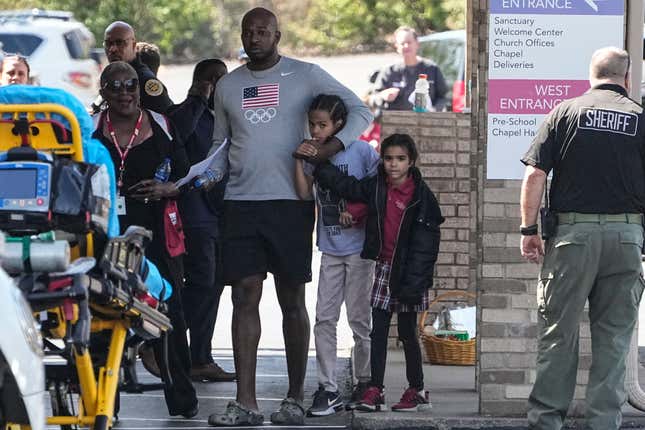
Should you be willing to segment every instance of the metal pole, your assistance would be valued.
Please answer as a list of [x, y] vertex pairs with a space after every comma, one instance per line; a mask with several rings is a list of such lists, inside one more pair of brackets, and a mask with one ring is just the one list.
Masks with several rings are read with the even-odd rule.
[[630, 97], [639, 102], [641, 101], [641, 83], [643, 76], [643, 39], [644, 9], [644, 0], [626, 0], [627, 11], [626, 28], [626, 39], [625, 46], [630, 55], [631, 61], [631, 84]]

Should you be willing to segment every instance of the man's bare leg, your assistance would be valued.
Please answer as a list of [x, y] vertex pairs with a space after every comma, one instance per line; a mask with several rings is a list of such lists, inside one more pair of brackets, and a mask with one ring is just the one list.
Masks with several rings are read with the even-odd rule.
[[289, 390], [287, 395], [302, 404], [304, 400], [304, 383], [307, 363], [310, 334], [310, 324], [305, 305], [305, 284], [297, 284], [285, 282], [276, 277], [276, 289], [283, 316], [283, 332], [289, 380]]
[[232, 318], [232, 339], [235, 367], [237, 374], [237, 391], [236, 400], [245, 407], [257, 411], [258, 409], [256, 394], [256, 378], [257, 352], [261, 331], [261, 327], [259, 315], [259, 304], [262, 294], [263, 274], [250, 276], [233, 283], [232, 290], [233, 313]]

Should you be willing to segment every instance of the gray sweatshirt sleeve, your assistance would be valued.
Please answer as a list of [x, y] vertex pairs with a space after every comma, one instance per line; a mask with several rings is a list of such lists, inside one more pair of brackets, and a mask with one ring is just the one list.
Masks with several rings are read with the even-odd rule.
[[342, 99], [346, 106], [348, 111], [347, 123], [335, 136], [342, 142], [346, 149], [361, 135], [372, 121], [373, 116], [368, 107], [364, 105], [360, 99], [350, 90], [343, 85], [317, 65], [313, 65], [312, 70], [312, 80], [314, 87], [313, 97], [319, 94], [332, 94], [337, 95]]
[[[230, 122], [221, 102], [221, 94], [216, 90], [214, 97], [215, 101], [214, 106], [214, 126], [212, 140], [212, 146], [209, 152], [209, 156], [219, 148], [226, 140], [230, 140], [231, 136], [230, 127]], [[210, 166], [211, 170], [218, 171], [224, 175], [228, 170], [229, 153], [230, 143], [216, 156]]]

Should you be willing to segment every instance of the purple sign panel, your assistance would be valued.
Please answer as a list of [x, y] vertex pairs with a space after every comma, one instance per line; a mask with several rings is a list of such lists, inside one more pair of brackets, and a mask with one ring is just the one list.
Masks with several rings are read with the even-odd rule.
[[543, 15], [592, 15], [596, 16], [607, 15], [624, 15], [625, 7], [624, 0], [490, 0], [490, 14], [520, 14]]

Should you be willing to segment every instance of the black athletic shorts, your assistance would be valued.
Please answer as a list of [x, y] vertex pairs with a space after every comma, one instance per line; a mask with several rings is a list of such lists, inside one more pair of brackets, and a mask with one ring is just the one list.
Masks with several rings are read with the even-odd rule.
[[221, 236], [224, 280], [227, 285], [252, 275], [271, 273], [288, 282], [301, 283], [311, 282], [312, 238], [315, 216], [314, 201], [286, 200], [254, 201], [242, 201], [228, 200], [224, 202], [223, 225]]

